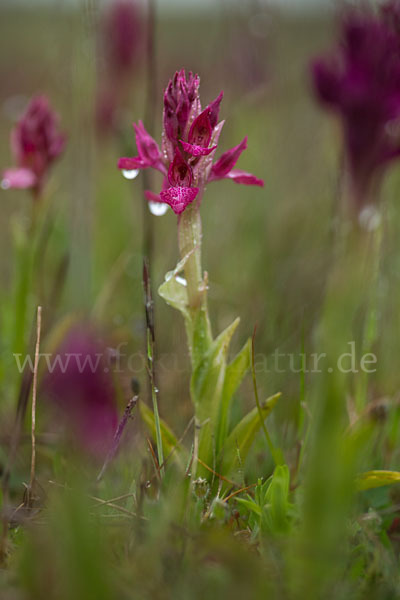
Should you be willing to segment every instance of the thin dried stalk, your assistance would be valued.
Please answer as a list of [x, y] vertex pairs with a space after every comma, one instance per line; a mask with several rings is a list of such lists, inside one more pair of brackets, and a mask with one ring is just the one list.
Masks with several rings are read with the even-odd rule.
[[37, 312], [37, 318], [36, 341], [35, 349], [34, 370], [33, 374], [32, 397], [31, 424], [31, 443], [32, 445], [31, 462], [30, 483], [27, 491], [28, 505], [31, 505], [32, 499], [32, 492], [35, 479], [36, 455], [36, 412], [37, 390], [37, 382], [38, 368], [40, 356], [41, 319], [42, 311], [42, 307], [38, 305]]

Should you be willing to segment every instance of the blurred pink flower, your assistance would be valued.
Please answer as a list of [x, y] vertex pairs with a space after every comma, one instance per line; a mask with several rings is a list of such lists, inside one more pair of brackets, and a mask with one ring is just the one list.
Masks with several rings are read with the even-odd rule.
[[114, 0], [104, 15], [100, 30], [99, 47], [99, 53], [104, 62], [104, 73], [100, 73], [101, 85], [97, 95], [96, 118], [98, 127], [100, 132], [110, 132], [116, 126], [117, 112], [126, 102], [128, 92], [132, 79], [132, 75], [139, 62], [143, 37], [142, 33], [143, 27], [142, 18], [137, 3], [132, 0]]
[[138, 9], [137, 4], [131, 0], [115, 0], [111, 5], [108, 12], [105, 17], [103, 28], [104, 33], [103, 37], [105, 46], [106, 57], [110, 64], [110, 69], [114, 72], [130, 72], [135, 65], [136, 57], [141, 37], [141, 21]]
[[[342, 22], [340, 41], [331, 59], [316, 60], [312, 66], [314, 87], [317, 97], [322, 104], [339, 115], [342, 123], [347, 163], [351, 180], [353, 198], [357, 211], [369, 202], [373, 185], [392, 161], [400, 157], [400, 139], [394, 132], [392, 126], [399, 123], [400, 115], [400, 38], [389, 24], [389, 11], [383, 19], [371, 12], [350, 12]], [[396, 6], [391, 2], [392, 9]]]
[[199, 199], [207, 182], [225, 178], [248, 185], [264, 186], [263, 181], [251, 174], [234, 168], [241, 153], [246, 147], [247, 137], [237, 146], [225, 153], [213, 164], [214, 156], [224, 121], [218, 122], [219, 110], [223, 92], [202, 111], [200, 102], [199, 89], [200, 80], [198, 76], [191, 73], [187, 76], [182, 68], [169, 83], [164, 94], [162, 149], [146, 131], [140, 120], [138, 125], [134, 125], [138, 155], [133, 158], [120, 158], [118, 164], [119, 169], [127, 170], [153, 168], [161, 172], [164, 176], [163, 189], [159, 195], [146, 191], [146, 198], [154, 202], [168, 203], [178, 216], [199, 194]]
[[99, 458], [103, 458], [110, 449], [118, 421], [116, 398], [108, 357], [108, 348], [100, 342], [93, 328], [84, 323], [73, 327], [69, 332], [54, 355], [50, 355], [51, 367], [44, 377], [43, 384], [43, 392], [57, 409], [57, 413], [67, 427], [67, 432], [76, 442], [78, 447]]
[[36, 195], [40, 193], [52, 163], [63, 151], [65, 144], [65, 136], [58, 131], [58, 118], [52, 109], [47, 98], [39, 95], [31, 100], [25, 112], [14, 128], [11, 134], [11, 147], [17, 167], [7, 169], [3, 172], [2, 187], [5, 189], [9, 188], [32, 189]]

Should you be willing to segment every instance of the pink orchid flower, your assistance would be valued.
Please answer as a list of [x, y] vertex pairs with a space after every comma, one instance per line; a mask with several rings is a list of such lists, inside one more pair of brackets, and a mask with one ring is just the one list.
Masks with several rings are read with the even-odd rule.
[[164, 94], [163, 129], [161, 150], [156, 142], [146, 131], [141, 121], [134, 125], [138, 155], [133, 158], [119, 158], [118, 168], [125, 170], [152, 168], [164, 174], [163, 190], [158, 194], [148, 191], [144, 194], [149, 201], [168, 204], [177, 215], [181, 214], [196, 198], [201, 199], [206, 182], [222, 179], [230, 179], [240, 184], [263, 186], [265, 182], [249, 173], [234, 168], [241, 154], [247, 148], [247, 137], [238, 145], [226, 152], [214, 163], [214, 158], [224, 121], [218, 122], [219, 111], [223, 92], [202, 111], [200, 102], [199, 91], [200, 78], [190, 72], [187, 77], [183, 68], [169, 82]]
[[9, 188], [24, 189], [32, 189], [36, 196], [41, 190], [52, 163], [63, 151], [65, 144], [65, 137], [58, 131], [58, 119], [45, 96], [39, 96], [32, 99], [23, 115], [14, 128], [11, 134], [11, 147], [16, 163], [16, 167], [6, 169], [2, 175], [2, 186], [5, 190]]

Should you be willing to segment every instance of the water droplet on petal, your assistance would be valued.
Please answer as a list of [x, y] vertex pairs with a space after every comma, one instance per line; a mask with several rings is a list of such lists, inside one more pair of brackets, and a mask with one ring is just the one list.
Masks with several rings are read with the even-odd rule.
[[138, 175], [140, 171], [138, 170], [140, 169], [127, 170], [123, 169], [122, 172], [122, 174], [126, 179], [131, 180], [135, 179]]
[[370, 232], [374, 231], [380, 226], [382, 218], [381, 219], [381, 214], [375, 206], [369, 205], [362, 209], [359, 215], [359, 223], [362, 228], [367, 231]]
[[168, 208], [168, 204], [160, 202], [155, 202], [149, 201], [148, 204], [149, 209], [152, 214], [156, 216], [162, 216], [167, 212]]
[[5, 178], [5, 179], [2, 180], [0, 185], [3, 190], [6, 190], [10, 188], [10, 184], [9, 180]]
[[177, 282], [181, 285], [186, 287], [187, 286], [187, 282], [186, 279], [180, 276], [176, 276], [175, 278]]

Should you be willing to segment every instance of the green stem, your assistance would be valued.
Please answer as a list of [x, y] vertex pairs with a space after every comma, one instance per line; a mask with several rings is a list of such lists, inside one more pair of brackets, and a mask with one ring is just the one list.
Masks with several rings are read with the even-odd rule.
[[[373, 231], [369, 240], [366, 262], [366, 277], [367, 283], [366, 290], [367, 304], [366, 313], [364, 321], [361, 342], [361, 354], [364, 356], [372, 352], [373, 346], [377, 338], [378, 320], [377, 316], [379, 305], [379, 288], [381, 249], [383, 230], [379, 227]], [[357, 412], [361, 414], [367, 403], [368, 381], [369, 377], [367, 372], [362, 370], [359, 374], [356, 384], [355, 401]]]
[[37, 234], [38, 232], [40, 215], [42, 207], [41, 199], [35, 198], [32, 200], [30, 221], [27, 227], [17, 224], [14, 231], [14, 241], [16, 256], [16, 280], [14, 298], [15, 307], [14, 328], [13, 353], [22, 354], [25, 352], [27, 339], [27, 320], [28, 300], [29, 294], [32, 290], [33, 266], [33, 259]]
[[154, 361], [153, 346], [150, 328], [147, 331], [147, 354], [149, 366], [150, 379], [152, 400], [156, 433], [156, 438], [158, 459], [160, 470], [160, 475], [164, 476], [164, 459], [160, 420], [158, 407], [157, 394], [157, 390], [154, 379]]
[[265, 424], [265, 417], [264, 417], [259, 399], [256, 377], [255, 368], [255, 330], [252, 338], [251, 357], [251, 369], [253, 384], [255, 399], [259, 417], [261, 426], [271, 455], [276, 466], [277, 466], [283, 463], [278, 450], [274, 445]]
[[[184, 271], [186, 280], [188, 299], [188, 316], [185, 320], [186, 329], [192, 364], [192, 373], [201, 364], [213, 341], [207, 305], [207, 280], [203, 277], [201, 261], [201, 251], [202, 233], [200, 212], [198, 204], [189, 206], [180, 216], [178, 224], [178, 237], [181, 259], [185, 261]], [[201, 414], [202, 408], [192, 392], [192, 398], [195, 414], [195, 434], [192, 470], [192, 483], [199, 473], [198, 457], [202, 458], [203, 439], [206, 434], [207, 427], [204, 423], [205, 415]]]
[[185, 275], [187, 284], [189, 307], [192, 311], [196, 311], [201, 305], [203, 296], [202, 289], [203, 281], [201, 265], [201, 243], [202, 237], [200, 213], [198, 207], [191, 204], [180, 216], [178, 226], [178, 239], [181, 258], [188, 256], [185, 266]]
[[178, 240], [181, 259], [186, 259], [184, 269], [187, 285], [189, 318], [186, 323], [186, 328], [193, 369], [197, 366], [212, 342], [212, 334], [208, 311], [206, 282], [203, 278], [201, 262], [201, 252], [202, 232], [200, 212], [198, 205], [190, 205], [180, 216], [178, 224]]

